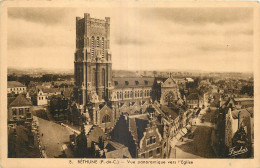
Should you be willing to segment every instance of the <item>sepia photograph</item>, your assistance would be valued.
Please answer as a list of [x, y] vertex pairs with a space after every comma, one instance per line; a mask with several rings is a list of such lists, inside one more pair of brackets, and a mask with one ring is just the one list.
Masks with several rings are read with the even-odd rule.
[[7, 158], [42, 158], [136, 159], [156, 159], [161, 161], [169, 159], [188, 159], [187, 163], [199, 159], [255, 159], [254, 108], [255, 93], [254, 88], [255, 79], [254, 75], [255, 35], [255, 7], [245, 5], [225, 7], [217, 6], [206, 7], [202, 6], [192, 6], [154, 5], [146, 7], [135, 1], [134, 5], [121, 5], [109, 7], [94, 5], [52, 7], [48, 6], [14, 6], [6, 8], [6, 78], [0, 82], [6, 82], [5, 94], [7, 106], [0, 110], [6, 116], [1, 120], [6, 120]]

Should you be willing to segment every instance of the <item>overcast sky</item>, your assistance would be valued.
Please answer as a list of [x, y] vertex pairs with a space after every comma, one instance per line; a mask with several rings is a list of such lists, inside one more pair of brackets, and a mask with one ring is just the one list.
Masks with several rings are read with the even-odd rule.
[[112, 53], [113, 69], [138, 70], [192, 70], [217, 71], [253, 72], [253, 10], [250, 8], [144, 8], [98, 8], [92, 9], [84, 8], [8, 8], [8, 66], [19, 68], [27, 67], [38, 68], [61, 69], [73, 69], [73, 65], [75, 48], [75, 26], [76, 16], [84, 17], [84, 13], [90, 13], [91, 17], [103, 19], [106, 17], [111, 17], [111, 49]]

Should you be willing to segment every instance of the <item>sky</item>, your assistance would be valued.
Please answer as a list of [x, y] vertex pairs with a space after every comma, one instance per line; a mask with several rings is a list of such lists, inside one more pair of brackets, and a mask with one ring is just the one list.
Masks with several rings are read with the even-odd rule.
[[112, 63], [113, 69], [130, 70], [190, 70], [226, 72], [253, 72], [253, 38], [254, 34], [253, 25], [253, 12], [252, 8], [129, 8], [123, 7], [121, 8], [9, 8], [8, 11], [8, 67], [23, 68], [69, 69], [73, 69], [74, 65], [75, 39], [75, 33], [76, 17], [84, 17], [84, 13], [90, 13], [90, 17], [102, 19], [109, 16], [111, 19], [111, 33], [110, 37], [111, 41]]

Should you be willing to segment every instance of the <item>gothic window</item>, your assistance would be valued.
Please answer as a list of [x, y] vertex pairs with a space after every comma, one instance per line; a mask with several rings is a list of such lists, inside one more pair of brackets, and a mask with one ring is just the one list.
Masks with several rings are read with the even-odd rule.
[[117, 99], [119, 99], [119, 92], [117, 92]]
[[92, 82], [93, 86], [96, 86], [96, 69], [94, 68], [92, 72]]
[[94, 54], [94, 36], [92, 36], [91, 39], [91, 55], [93, 58]]
[[115, 86], [117, 86], [118, 85], [118, 81], [114, 81]]
[[102, 123], [106, 123], [111, 121], [110, 118], [110, 116], [108, 115], [104, 115], [102, 121]]
[[139, 81], [135, 81], [135, 84], [138, 85], [139, 85]]
[[145, 81], [145, 85], [148, 85], [148, 81], [146, 79]]
[[144, 95], [146, 98], [147, 92], [147, 91], [145, 90]]
[[97, 124], [97, 119], [98, 115], [96, 110], [96, 122]]
[[102, 69], [102, 81], [101, 82], [104, 87], [105, 85], [105, 69]]
[[102, 41], [101, 45], [102, 49], [102, 58], [104, 58], [104, 37], [102, 37]]
[[100, 45], [99, 37], [97, 37], [97, 47], [101, 46]]

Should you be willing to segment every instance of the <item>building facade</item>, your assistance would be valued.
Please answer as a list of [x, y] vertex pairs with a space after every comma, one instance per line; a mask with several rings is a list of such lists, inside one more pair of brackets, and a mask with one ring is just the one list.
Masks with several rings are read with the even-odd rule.
[[43, 92], [42, 90], [39, 90], [37, 94], [37, 105], [39, 106], [48, 105], [48, 94]]
[[14, 123], [18, 121], [25, 121], [32, 120], [32, 103], [21, 94], [19, 94], [13, 101], [12, 100], [8, 106], [8, 122], [10, 123]]
[[104, 129], [112, 129], [121, 114], [126, 114], [130, 115], [137, 114], [142, 114], [146, 109], [149, 102], [156, 100], [163, 102], [161, 103], [177, 102], [180, 98], [178, 84], [172, 77], [160, 79], [149, 77], [112, 77], [112, 57], [110, 49], [110, 18], [106, 17], [105, 20], [96, 19], [90, 17], [90, 14], [85, 13], [83, 18], [76, 17], [76, 47], [74, 63], [74, 72], [75, 82], [74, 95], [77, 105], [78, 110], [74, 110], [79, 112], [86, 118], [84, 122], [101, 126]]
[[16, 93], [14, 94], [26, 93], [26, 85], [25, 87], [22, 83], [15, 81], [8, 81], [7, 88], [8, 86], [7, 91], [7, 93]]

